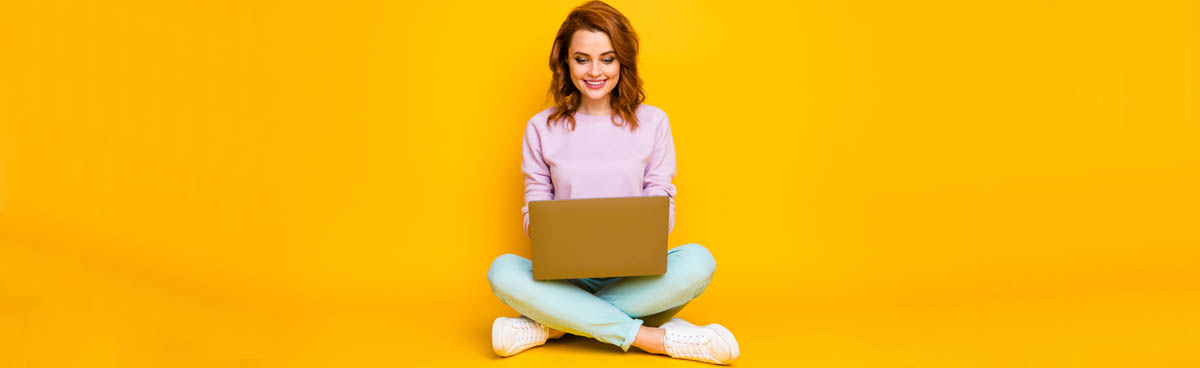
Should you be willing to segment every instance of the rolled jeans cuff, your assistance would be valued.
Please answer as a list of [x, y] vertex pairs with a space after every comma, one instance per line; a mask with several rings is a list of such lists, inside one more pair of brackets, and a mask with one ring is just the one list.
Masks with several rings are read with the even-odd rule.
[[624, 342], [619, 346], [623, 351], [627, 351], [632, 345], [635, 340], [640, 328], [643, 324], [643, 320], [639, 319], [633, 319], [630, 330], [626, 334]]

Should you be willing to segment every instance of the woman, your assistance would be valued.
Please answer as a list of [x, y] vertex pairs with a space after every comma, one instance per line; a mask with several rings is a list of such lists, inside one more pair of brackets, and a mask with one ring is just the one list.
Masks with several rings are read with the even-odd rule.
[[[670, 198], [669, 231], [673, 231], [675, 187], [671, 182], [675, 174], [675, 154], [669, 122], [663, 110], [641, 103], [645, 98], [636, 67], [638, 40], [628, 20], [619, 11], [600, 1], [591, 1], [573, 10], [561, 25], [554, 42], [549, 63], [554, 76], [550, 90], [556, 105], [533, 116], [525, 128], [522, 168], [525, 179], [524, 227], [529, 234], [528, 202], [538, 200], [601, 197], [666, 195]], [[593, 278], [539, 281], [532, 279], [532, 261], [513, 254], [500, 255], [486, 274], [497, 297], [523, 315], [517, 318], [498, 317], [493, 324], [492, 338], [495, 354], [507, 357], [570, 333], [617, 345], [625, 352], [632, 345], [650, 353], [720, 364], [728, 363], [740, 354], [732, 333], [716, 323], [700, 327], [678, 318], [662, 323], [701, 293], [712, 279], [715, 263], [710, 252], [699, 244], [688, 244], [669, 249], [666, 274], [655, 276]]]

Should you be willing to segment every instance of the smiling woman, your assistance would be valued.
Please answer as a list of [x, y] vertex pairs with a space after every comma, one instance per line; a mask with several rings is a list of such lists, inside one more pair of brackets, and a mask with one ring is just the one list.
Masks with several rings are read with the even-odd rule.
[[567, 121], [573, 131], [576, 122], [574, 116], [576, 112], [597, 116], [612, 115], [611, 121], [616, 125], [621, 119], [635, 131], [639, 123], [636, 113], [637, 107], [646, 99], [637, 69], [637, 57], [639, 49], [639, 40], [629, 20], [609, 5], [597, 1], [587, 3], [571, 12], [562, 24], [555, 37], [548, 64], [554, 76], [548, 93], [554, 99], [556, 109], [549, 116], [547, 124], [555, 124], [560, 121]]
[[[550, 92], [556, 105], [534, 115], [526, 124], [521, 166], [525, 179], [524, 223], [526, 234], [530, 234], [529, 203], [535, 200], [639, 196], [668, 196], [667, 232], [674, 228], [676, 188], [672, 182], [676, 172], [674, 142], [666, 112], [642, 102], [645, 98], [636, 69], [638, 39], [629, 22], [620, 12], [603, 2], [591, 1], [573, 10], [558, 31], [550, 57], [550, 67], [554, 74]], [[627, 351], [631, 346], [656, 354], [720, 364], [727, 363], [739, 357], [738, 345], [731, 331], [718, 324], [698, 326], [672, 316], [705, 290], [713, 277], [716, 262], [709, 250], [699, 244], [691, 243], [668, 249], [666, 273], [652, 276], [534, 280], [531, 260], [511, 253], [496, 257], [486, 275], [497, 297], [522, 315], [516, 318], [498, 317], [492, 325], [492, 343], [495, 354], [509, 357], [568, 333], [597, 339]], [[560, 121], [570, 129], [553, 129]]]

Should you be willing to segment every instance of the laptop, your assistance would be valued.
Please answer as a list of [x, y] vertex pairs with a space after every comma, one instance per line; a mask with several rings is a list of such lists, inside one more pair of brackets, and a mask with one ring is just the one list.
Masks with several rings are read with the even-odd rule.
[[533, 278], [538, 280], [661, 275], [666, 272], [669, 223], [669, 198], [665, 196], [639, 196], [529, 201]]

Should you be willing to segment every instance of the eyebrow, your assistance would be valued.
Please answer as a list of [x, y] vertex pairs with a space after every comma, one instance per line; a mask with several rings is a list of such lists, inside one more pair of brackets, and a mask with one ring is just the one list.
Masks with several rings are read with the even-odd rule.
[[[599, 54], [602, 56], [608, 54], [615, 54], [615, 51], [611, 50]], [[578, 51], [577, 51], [572, 55], [580, 55], [589, 56], [588, 54]]]

